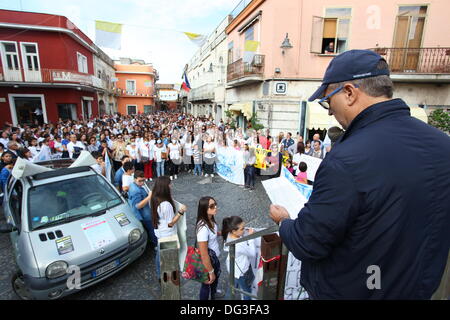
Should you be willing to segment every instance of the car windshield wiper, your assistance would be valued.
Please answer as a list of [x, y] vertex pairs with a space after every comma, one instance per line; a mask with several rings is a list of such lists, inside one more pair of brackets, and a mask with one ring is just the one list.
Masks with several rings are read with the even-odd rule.
[[53, 226], [61, 224], [64, 220], [57, 220], [59, 221], [55, 221], [49, 222], [43, 225], [37, 227], [33, 229], [33, 231], [47, 228]]
[[[123, 202], [119, 201], [116, 205], [111, 206], [92, 213], [90, 214], [78, 214], [74, 216], [70, 216], [56, 221], [52, 221], [33, 229], [33, 230], [37, 230], [46, 228], [64, 223], [70, 222], [86, 217], [95, 217], [100, 216], [104, 214], [110, 209], [122, 203]], [[116, 199], [112, 199], [108, 201], [106, 205], [107, 205], [112, 201], [116, 200], [121, 200], [117, 198]]]
[[40, 226], [33, 229], [33, 230], [37, 230], [47, 228], [53, 226], [58, 225], [62, 223], [70, 222], [84, 217], [85, 217], [89, 216], [85, 214], [79, 214], [77, 215], [61, 219], [56, 221], [52, 221]]

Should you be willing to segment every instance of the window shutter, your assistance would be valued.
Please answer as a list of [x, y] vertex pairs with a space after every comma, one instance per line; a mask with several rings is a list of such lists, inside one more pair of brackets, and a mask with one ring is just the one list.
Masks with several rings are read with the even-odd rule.
[[311, 43], [310, 52], [319, 54], [321, 53], [322, 45], [323, 33], [324, 19], [323, 17], [313, 16], [312, 25], [311, 39]]

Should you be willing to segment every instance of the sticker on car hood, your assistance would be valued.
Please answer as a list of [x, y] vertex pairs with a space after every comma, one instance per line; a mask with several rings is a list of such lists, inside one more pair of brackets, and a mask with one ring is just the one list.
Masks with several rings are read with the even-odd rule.
[[131, 223], [125, 214], [126, 213], [121, 213], [119, 214], [114, 216], [114, 217], [117, 221], [121, 227], [125, 226]]
[[81, 224], [81, 227], [89, 242], [93, 250], [97, 250], [117, 240], [106, 220], [102, 219], [97, 219], [87, 223]]
[[61, 255], [69, 253], [75, 250], [74, 249], [74, 248], [71, 236], [69, 236], [56, 240], [55, 241], [59, 255]]

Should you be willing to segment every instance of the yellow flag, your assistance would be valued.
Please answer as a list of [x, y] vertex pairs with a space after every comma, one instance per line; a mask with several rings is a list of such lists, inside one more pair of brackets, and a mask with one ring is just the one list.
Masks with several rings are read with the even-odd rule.
[[260, 43], [259, 41], [250, 40], [246, 40], [248, 41], [245, 41], [245, 51], [252, 52], [256, 52], [258, 47]]
[[122, 33], [122, 24], [113, 23], [104, 21], [98, 21], [97, 19], [96, 24], [96, 30], [100, 30], [108, 32], [118, 33]]
[[207, 38], [205, 35], [198, 34], [187, 32], [183, 32], [188, 38], [200, 47], [206, 42]]

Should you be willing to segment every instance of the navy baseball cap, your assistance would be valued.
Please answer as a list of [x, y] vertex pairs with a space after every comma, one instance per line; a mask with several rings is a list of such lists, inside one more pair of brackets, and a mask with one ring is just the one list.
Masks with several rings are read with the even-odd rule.
[[377, 66], [380, 60], [386, 60], [375, 52], [370, 50], [349, 50], [333, 58], [328, 67], [325, 73], [322, 84], [308, 100], [310, 102], [323, 97], [325, 91], [329, 84], [342, 82], [383, 75], [389, 75], [389, 69], [378, 69]]

